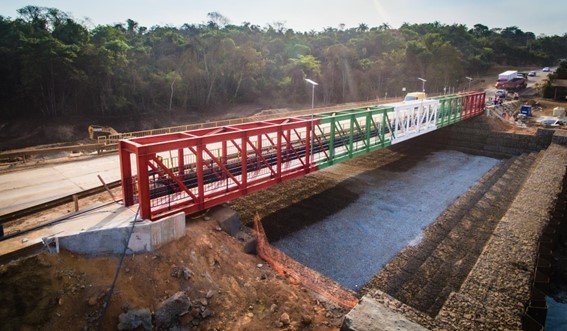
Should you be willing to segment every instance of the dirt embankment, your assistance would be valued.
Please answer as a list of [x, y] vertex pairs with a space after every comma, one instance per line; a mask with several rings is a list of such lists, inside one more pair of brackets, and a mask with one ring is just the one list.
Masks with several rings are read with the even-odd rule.
[[[161, 302], [179, 291], [185, 291], [194, 302], [201, 303], [204, 299], [212, 315], [200, 320], [197, 329], [212, 330], [266, 330], [271, 329], [298, 330], [338, 330], [346, 312], [328, 303], [309, 291], [276, 274], [258, 256], [243, 254], [241, 243], [218, 229], [214, 220], [205, 221], [199, 218], [188, 221], [187, 236], [152, 253], [126, 257], [104, 322], [104, 329], [116, 329], [119, 315], [129, 309], [147, 308], [154, 312]], [[41, 330], [64, 329], [70, 325], [76, 325], [78, 330], [94, 330], [100, 321], [105, 295], [111, 285], [119, 260], [116, 256], [91, 258], [63, 252], [59, 255], [43, 255], [0, 267], [0, 287], [4, 289], [0, 313], [0, 318], [8, 329], [32, 328]], [[330, 203], [342, 204], [341, 200], [326, 200], [324, 193], [352, 176], [399, 159], [405, 155], [403, 148], [396, 151], [388, 149], [378, 151], [369, 155], [302, 178], [283, 183], [275, 187], [232, 202], [231, 206], [238, 210], [244, 222], [248, 222], [257, 210], [264, 216], [306, 199], [316, 202], [317, 207], [309, 212], [315, 214]], [[188, 279], [173, 276], [182, 267], [192, 271], [192, 277]], [[180, 323], [192, 326], [193, 320], [186, 316]], [[288, 216], [299, 226], [304, 218]], [[280, 220], [284, 227], [286, 220]]]
[[190, 112], [168, 112], [141, 114], [113, 116], [111, 115], [100, 118], [96, 118], [92, 116], [82, 116], [78, 115], [40, 118], [20, 118], [0, 120], [0, 151], [16, 149], [48, 144], [68, 144], [93, 143], [89, 139], [88, 129], [89, 125], [100, 125], [113, 127], [119, 132], [129, 132], [175, 126], [234, 118], [247, 117], [267, 109], [264, 105], [257, 104], [244, 104], [238, 105], [219, 106], [213, 109]]
[[[189, 221], [186, 236], [178, 241], [168, 244], [153, 253], [126, 256], [104, 318], [103, 330], [116, 330], [120, 314], [132, 309], [147, 308], [154, 313], [161, 302], [183, 290], [191, 300], [193, 308], [175, 323], [186, 330], [266, 330], [273, 329], [296, 330], [338, 330], [345, 312], [319, 299], [315, 295], [274, 272], [257, 257], [243, 252], [241, 243], [220, 230], [213, 219], [207, 221], [200, 218]], [[101, 322], [106, 296], [111, 286], [119, 261], [118, 257], [87, 257], [61, 252], [58, 256], [46, 253], [0, 267], [0, 286], [2, 293], [0, 300], [0, 310], [1, 330], [95, 330]]]

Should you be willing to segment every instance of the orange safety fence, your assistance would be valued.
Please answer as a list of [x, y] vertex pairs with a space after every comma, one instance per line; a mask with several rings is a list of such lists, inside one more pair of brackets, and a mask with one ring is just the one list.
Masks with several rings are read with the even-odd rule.
[[295, 281], [315, 292], [334, 303], [344, 308], [351, 309], [358, 303], [355, 293], [340, 286], [340, 285], [317, 272], [303, 265], [276, 248], [270, 245], [267, 239], [260, 217], [257, 213], [254, 219], [254, 223], [257, 239], [257, 254], [264, 260], [277, 272], [283, 275], [291, 278], [291, 281]]

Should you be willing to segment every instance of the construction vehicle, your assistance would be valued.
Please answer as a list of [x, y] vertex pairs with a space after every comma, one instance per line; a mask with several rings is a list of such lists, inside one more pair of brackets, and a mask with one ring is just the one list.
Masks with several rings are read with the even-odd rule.
[[91, 125], [88, 127], [89, 137], [91, 140], [95, 140], [99, 138], [98, 137], [102, 136], [106, 136], [119, 134], [116, 130], [111, 127], [107, 126]]

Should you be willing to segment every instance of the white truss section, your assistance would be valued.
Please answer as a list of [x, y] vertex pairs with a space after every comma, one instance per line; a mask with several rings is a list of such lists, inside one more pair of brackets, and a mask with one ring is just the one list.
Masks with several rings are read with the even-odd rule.
[[395, 144], [412, 138], [432, 131], [437, 129], [437, 116], [440, 102], [437, 100], [416, 100], [414, 101], [409, 101], [393, 104], [394, 108], [394, 113], [388, 113], [389, 124], [388, 125], [391, 130], [391, 143]]

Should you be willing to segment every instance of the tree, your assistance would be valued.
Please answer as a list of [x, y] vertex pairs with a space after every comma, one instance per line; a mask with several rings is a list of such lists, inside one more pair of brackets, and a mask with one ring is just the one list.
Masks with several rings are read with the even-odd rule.
[[325, 51], [325, 61], [324, 72], [325, 90], [330, 101], [335, 102], [343, 102], [350, 101], [351, 97], [356, 97], [357, 91], [356, 85], [352, 79], [352, 69], [354, 62], [354, 53], [344, 45], [340, 44], [336, 44], [327, 48]]
[[169, 106], [169, 110], [171, 113], [172, 109], [172, 105], [174, 92], [174, 85], [177, 80], [181, 80], [181, 78], [179, 74], [175, 71], [171, 71], [165, 76], [165, 80], [172, 83], [170, 83], [171, 94], [170, 92]]
[[475, 24], [471, 32], [476, 38], [481, 38], [490, 36], [492, 32], [487, 26], [480, 24]]
[[417, 77], [426, 77], [429, 91], [438, 90], [468, 75], [479, 74], [495, 65], [552, 65], [567, 54], [567, 36], [538, 36], [517, 27], [493, 28], [477, 23], [471, 30], [462, 24], [445, 25], [438, 22], [419, 24], [405, 23], [396, 29], [385, 23], [373, 28], [363, 23], [349, 29], [342, 24], [319, 31], [299, 32], [286, 28], [284, 22], [276, 22], [263, 28], [248, 22], [237, 25], [230, 24], [228, 18], [216, 12], [209, 13], [205, 24], [185, 24], [180, 27], [165, 26], [141, 27], [133, 18], [115, 25], [100, 25], [90, 29], [77, 22], [68, 14], [54, 8], [28, 6], [18, 10], [19, 16], [16, 20], [0, 17], [0, 74], [2, 78], [0, 94], [0, 114], [6, 118], [13, 115], [56, 117], [63, 115], [79, 113], [102, 117], [110, 115], [134, 115], [163, 110], [203, 111], [214, 105], [244, 102], [266, 102], [272, 104], [309, 103], [311, 91], [304, 79], [309, 78], [319, 82], [324, 103], [374, 99], [378, 96], [399, 94], [402, 87], [421, 88]]
[[305, 85], [305, 79], [308, 78], [315, 80], [317, 80], [320, 74], [321, 62], [311, 55], [301, 55], [297, 58], [291, 58], [285, 69], [286, 75], [280, 83], [292, 100], [295, 101], [302, 99], [306, 100], [307, 96]]
[[362, 32], [363, 33], [367, 31], [369, 30], [367, 29], [369, 29], [367, 24], [361, 23], [360, 23], [357, 29], [358, 32]]
[[391, 28], [391, 26], [387, 23], [382, 23], [378, 28], [378, 30], [383, 31], [390, 30]]
[[221, 29], [227, 25], [228, 23], [229, 25], [230, 20], [221, 14], [217, 12], [211, 12], [206, 15], [209, 19], [209, 20], [208, 24], [210, 28], [217, 29]]

